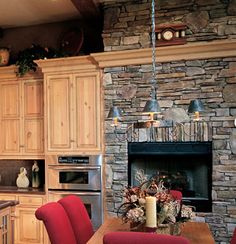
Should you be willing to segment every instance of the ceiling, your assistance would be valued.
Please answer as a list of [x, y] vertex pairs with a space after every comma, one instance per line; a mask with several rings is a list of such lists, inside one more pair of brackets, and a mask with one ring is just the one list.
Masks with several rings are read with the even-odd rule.
[[110, 1], [108, 0], [0, 0], [0, 28], [6, 29], [7, 28], [13, 28], [18, 27], [35, 25], [69, 20], [76, 19], [88, 19], [92, 17], [97, 19], [101, 15], [99, 5], [103, 2]]

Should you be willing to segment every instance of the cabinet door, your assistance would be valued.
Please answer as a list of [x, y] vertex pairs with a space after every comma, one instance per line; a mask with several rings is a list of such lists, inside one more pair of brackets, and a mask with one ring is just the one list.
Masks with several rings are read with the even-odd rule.
[[101, 95], [99, 73], [97, 72], [91, 72], [87, 73], [79, 73], [74, 76], [75, 88], [75, 104], [76, 102], [75, 110], [74, 131], [75, 149], [81, 151], [97, 151], [101, 150], [101, 141], [100, 137], [101, 133], [101, 113], [100, 109], [101, 105], [100, 98]]
[[46, 110], [47, 131], [47, 146], [48, 152], [53, 151], [64, 151], [62, 150], [70, 151], [71, 147], [71, 127], [70, 123], [71, 119], [71, 82], [72, 78], [71, 75], [56, 75], [47, 77], [46, 98], [46, 106], [47, 112]]
[[12, 243], [12, 231], [11, 226], [10, 213], [11, 215], [10, 207], [9, 207], [2, 210], [0, 210], [0, 243], [3, 244], [7, 244]]
[[2, 154], [19, 154], [22, 146], [20, 141], [21, 135], [20, 136], [21, 131], [20, 129], [21, 125], [20, 116], [20, 84], [16, 82], [1, 83], [0, 95], [1, 103], [0, 102], [1, 108], [1, 144], [1, 148]]
[[42, 196], [19, 195], [18, 199], [21, 205], [17, 205], [16, 209], [15, 230], [15, 243], [18, 244], [35, 243], [40, 244], [44, 243], [44, 231], [43, 222], [36, 219], [35, 214], [36, 209], [41, 206], [44, 202], [44, 200]]
[[43, 227], [42, 222], [38, 221], [35, 216], [35, 214], [36, 208], [28, 207], [17, 207], [16, 209], [15, 232], [15, 242], [16, 244], [35, 243], [39, 243], [37, 244], [43, 243]]
[[29, 154], [43, 154], [44, 150], [44, 144], [43, 113], [43, 87], [42, 82], [32, 81], [34, 82], [25, 82], [24, 85], [24, 153]]

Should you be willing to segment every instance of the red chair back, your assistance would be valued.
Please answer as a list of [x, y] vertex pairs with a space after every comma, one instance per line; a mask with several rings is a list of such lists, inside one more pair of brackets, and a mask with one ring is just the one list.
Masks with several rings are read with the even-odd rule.
[[170, 194], [177, 200], [183, 201], [182, 200], [182, 192], [177, 190], [170, 190]]
[[103, 244], [145, 244], [174, 244], [190, 244], [190, 243], [186, 238], [178, 236], [174, 236], [161, 234], [152, 233], [140, 232], [112, 232], [105, 234], [103, 238]]
[[231, 238], [230, 244], [236, 244], [236, 229], [235, 227], [233, 234], [232, 239]]
[[77, 196], [73, 195], [69, 195], [59, 200], [58, 203], [62, 205], [66, 212], [69, 218], [78, 244], [86, 244], [87, 242], [91, 237], [94, 233], [93, 229], [92, 224], [87, 211], [81, 199]]
[[36, 210], [35, 215], [38, 220], [42, 220], [46, 228], [51, 244], [77, 244], [76, 239], [69, 219], [63, 207], [58, 203], [54, 202], [50, 202], [40, 207]]

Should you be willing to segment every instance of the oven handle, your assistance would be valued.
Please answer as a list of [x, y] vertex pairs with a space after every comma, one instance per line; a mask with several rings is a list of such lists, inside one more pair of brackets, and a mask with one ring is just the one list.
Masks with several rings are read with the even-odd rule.
[[87, 167], [81, 166], [72, 166], [74, 167], [70, 166], [72, 167], [68, 166], [70, 167], [66, 166], [67, 167], [59, 166], [50, 166], [49, 164], [49, 168], [55, 170], [76, 170], [74, 169], [78, 170], [76, 169], [83, 170], [100, 170], [100, 166], [85, 166]]

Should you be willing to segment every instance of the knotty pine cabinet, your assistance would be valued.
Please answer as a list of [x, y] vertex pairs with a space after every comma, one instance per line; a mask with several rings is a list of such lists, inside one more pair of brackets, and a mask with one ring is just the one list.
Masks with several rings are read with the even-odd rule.
[[[44, 132], [43, 125], [44, 127], [43, 112], [43, 79], [41, 74], [38, 78], [36, 74], [33, 76], [29, 75], [19, 79], [13, 72], [9, 74], [4, 73], [3, 69], [1, 67], [0, 74], [0, 135], [1, 133], [0, 142], [0, 158], [3, 157], [9, 159], [18, 157], [29, 158], [42, 158], [44, 154]], [[13, 69], [10, 66], [8, 71]]]
[[76, 57], [72, 58], [39, 61], [38, 63], [44, 74], [45, 123], [45, 132], [46, 154], [78, 154], [87, 153], [91, 154], [101, 152], [102, 150], [102, 142], [101, 137], [102, 133], [101, 116], [101, 101], [102, 97], [101, 90], [101, 75], [99, 70], [85, 57]]
[[7, 207], [2, 210], [0, 210], [0, 243], [3, 244], [7, 244], [12, 243], [12, 234], [13, 232], [11, 224], [11, 207]]
[[19, 201], [19, 205], [15, 205], [14, 228], [14, 244], [28, 244], [32, 243], [37, 244], [42, 244], [47, 243], [48, 238], [47, 235], [46, 230], [44, 227], [43, 222], [36, 219], [35, 214], [36, 209], [45, 203], [45, 197], [44, 195], [12, 194], [14, 193], [4, 194], [0, 193], [0, 200], [15, 200]]

